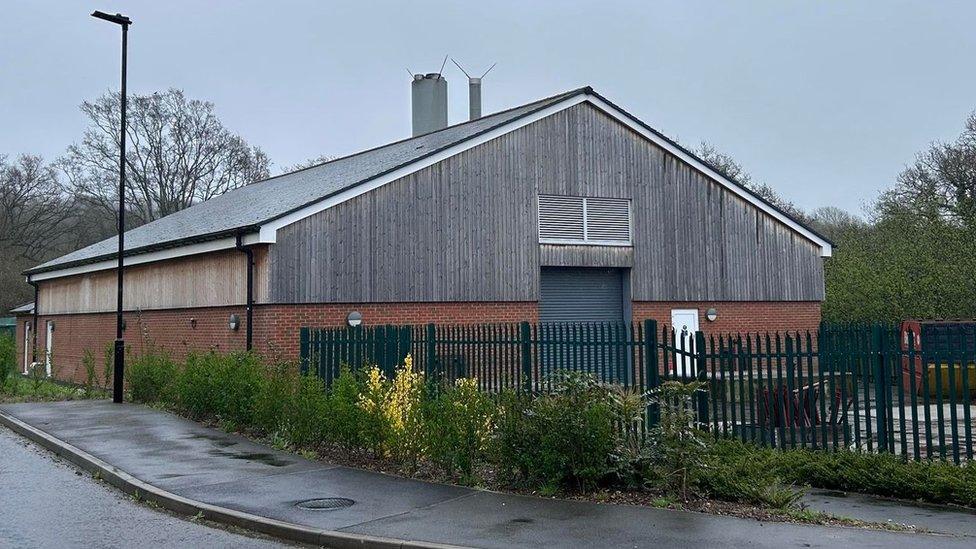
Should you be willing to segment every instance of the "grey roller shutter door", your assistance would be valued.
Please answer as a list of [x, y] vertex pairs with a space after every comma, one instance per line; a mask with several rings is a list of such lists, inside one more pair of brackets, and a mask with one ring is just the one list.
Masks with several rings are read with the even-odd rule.
[[623, 292], [621, 271], [616, 269], [574, 268], [543, 268], [541, 272], [541, 281], [540, 322], [623, 322]]

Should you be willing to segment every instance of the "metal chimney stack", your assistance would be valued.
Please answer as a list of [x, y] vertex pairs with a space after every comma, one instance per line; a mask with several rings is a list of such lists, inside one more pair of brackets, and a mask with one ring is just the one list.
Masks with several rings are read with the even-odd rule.
[[481, 91], [481, 83], [482, 79], [479, 77], [469, 77], [469, 120], [476, 120], [482, 116]]
[[412, 136], [418, 136], [445, 128], [448, 124], [448, 107], [447, 82], [441, 73], [430, 73], [426, 74], [414, 74], [412, 84]]

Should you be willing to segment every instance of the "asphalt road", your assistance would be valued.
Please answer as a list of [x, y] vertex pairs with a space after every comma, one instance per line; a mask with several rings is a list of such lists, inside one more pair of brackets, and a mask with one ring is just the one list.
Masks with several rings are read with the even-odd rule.
[[183, 519], [136, 502], [110, 486], [97, 481], [74, 467], [0, 426], [0, 547], [23, 548], [61, 548], [70, 547], [103, 548], [189, 547], [198, 548], [280, 548], [289, 546], [275, 541], [247, 536]]

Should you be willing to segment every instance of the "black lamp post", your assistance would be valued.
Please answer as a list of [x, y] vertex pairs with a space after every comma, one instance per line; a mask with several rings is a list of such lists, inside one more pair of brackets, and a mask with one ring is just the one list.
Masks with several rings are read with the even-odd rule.
[[116, 335], [114, 350], [113, 402], [120, 404], [123, 400], [123, 383], [125, 354], [123, 334], [123, 263], [125, 220], [125, 178], [126, 110], [127, 33], [131, 20], [127, 17], [120, 14], [111, 15], [100, 11], [93, 11], [92, 16], [121, 26], [122, 34], [121, 77], [121, 90], [120, 103], [121, 117], [120, 140], [119, 182], [118, 243], [117, 287]]

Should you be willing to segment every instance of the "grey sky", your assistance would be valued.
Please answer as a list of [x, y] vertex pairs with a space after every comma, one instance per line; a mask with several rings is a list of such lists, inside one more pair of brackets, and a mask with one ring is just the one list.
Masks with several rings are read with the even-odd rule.
[[[694, 2], [544, 2], [540, 1], [424, 2], [242, 2], [134, 1], [62, 2], [5, 0], [0, 15], [0, 154], [37, 153], [53, 159], [80, 136], [86, 122], [77, 108], [81, 101], [118, 87], [118, 30], [87, 15], [93, 9], [124, 12], [135, 21], [130, 34], [130, 91], [140, 93], [176, 86], [192, 97], [213, 101], [225, 125], [265, 150], [279, 168], [322, 154], [343, 155], [409, 135], [409, 68], [415, 72], [435, 72], [447, 52], [475, 72], [499, 62], [485, 81], [485, 112], [491, 112], [583, 85], [588, 85], [656, 128], [692, 147], [704, 138], [739, 159], [750, 172], [805, 208], [831, 204], [855, 211], [893, 181], [904, 165], [933, 139], [953, 139], [976, 104], [976, 31], [976, 2], [812, 1]], [[464, 75], [448, 64], [451, 123], [465, 120], [467, 93]]]

